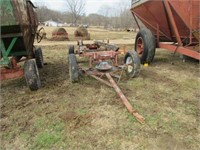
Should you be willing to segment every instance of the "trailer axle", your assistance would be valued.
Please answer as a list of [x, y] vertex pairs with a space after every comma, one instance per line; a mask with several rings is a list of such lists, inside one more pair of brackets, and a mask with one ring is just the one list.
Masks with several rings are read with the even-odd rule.
[[[129, 102], [127, 98], [125, 96], [112, 77], [110, 73], [99, 73], [99, 74], [93, 71], [82, 70], [86, 73], [86, 74], [105, 84], [110, 87], [113, 87], [116, 92], [119, 96], [123, 103], [126, 107], [130, 114], [131, 113], [136, 119], [136, 120], [142, 124], [146, 123], [145, 122], [145, 120], [143, 116], [142, 116], [138, 113], [137, 112]], [[109, 82], [101, 78], [102, 77], [105, 75], [106, 76], [109, 81]], [[101, 77], [98, 77], [99, 76]]]

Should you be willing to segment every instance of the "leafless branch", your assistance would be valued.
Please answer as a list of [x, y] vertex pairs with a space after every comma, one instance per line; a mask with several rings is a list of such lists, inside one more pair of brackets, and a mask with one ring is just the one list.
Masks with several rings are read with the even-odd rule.
[[64, 0], [66, 1], [67, 11], [71, 13], [71, 19], [72, 23], [76, 25], [77, 23], [77, 21], [82, 14], [84, 13], [85, 5], [85, 0]]

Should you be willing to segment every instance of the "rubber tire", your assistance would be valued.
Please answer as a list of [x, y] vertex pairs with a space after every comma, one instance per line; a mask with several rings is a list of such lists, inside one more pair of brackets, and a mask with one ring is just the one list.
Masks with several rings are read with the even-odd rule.
[[79, 79], [79, 73], [78, 64], [77, 63], [75, 54], [69, 54], [69, 58], [68, 56], [69, 60], [68, 59], [69, 64], [69, 73], [70, 81], [73, 82], [77, 82]]
[[69, 49], [68, 54], [74, 54], [75, 53], [74, 50], [74, 45], [69, 45]]
[[15, 57], [18, 63], [20, 61], [23, 56], [15, 56]]
[[128, 71], [128, 69], [127, 67], [126, 73], [127, 77], [132, 78], [139, 76], [141, 63], [139, 56], [137, 52], [133, 50], [134, 51], [131, 51], [127, 52], [124, 58], [124, 64], [128, 63], [127, 62], [127, 59], [131, 59], [132, 61], [130, 65], [128, 67], [131, 65], [133, 67], [132, 71]]
[[35, 51], [35, 60], [38, 68], [43, 68], [44, 64], [43, 58], [43, 54], [41, 48], [39, 47], [40, 48], [36, 48]]
[[149, 29], [145, 28], [142, 29], [137, 33], [135, 41], [135, 49], [137, 52], [137, 41], [139, 37], [140, 39], [140, 36], [143, 40], [144, 44], [144, 48], [142, 56], [140, 58], [142, 64], [147, 63], [151, 63], [153, 61], [155, 54], [156, 44], [154, 35], [153, 35]]
[[41, 87], [41, 83], [38, 70], [36, 63], [34, 59], [29, 60], [25, 61], [24, 66], [24, 73], [26, 82], [31, 91], [37, 90]]

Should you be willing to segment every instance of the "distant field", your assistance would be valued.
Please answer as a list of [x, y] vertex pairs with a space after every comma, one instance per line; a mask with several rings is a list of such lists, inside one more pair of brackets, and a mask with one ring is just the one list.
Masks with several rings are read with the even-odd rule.
[[[46, 64], [43, 69], [39, 70], [42, 86], [38, 91], [32, 92], [27, 88], [24, 78], [1, 82], [1, 101], [0, 105], [1, 115], [0, 122], [1, 128], [0, 132], [1, 140], [0, 149], [5, 150], [38, 150], [42, 149], [63, 150], [162, 150], [200, 150], [199, 135], [199, 113], [200, 109], [199, 105], [200, 93], [199, 66], [199, 62], [188, 58], [185, 63], [180, 59], [178, 54], [174, 54], [162, 49], [157, 49], [154, 62], [148, 67], [141, 66], [141, 72], [139, 77], [131, 79], [123, 78], [119, 84], [119, 86], [130, 102], [146, 120], [144, 126], [137, 122], [128, 112], [113, 89], [89, 77], [85, 76], [81, 78], [80, 82], [73, 84], [69, 82], [68, 57], [68, 45], [77, 43], [74, 41], [56, 41], [44, 40], [36, 46], [41, 46]], [[126, 46], [128, 50], [133, 49], [135, 33], [109, 31], [98, 28], [88, 28], [92, 38], [101, 40], [109, 38], [122, 48]], [[75, 28], [70, 27], [66, 29], [69, 34], [70, 40], [73, 40], [73, 33]], [[44, 27], [47, 33], [47, 37], [51, 39], [51, 33], [54, 27]], [[120, 61], [123, 61], [123, 56], [120, 56]]]
[[[134, 32], [118, 31], [111, 31], [100, 28], [89, 27], [88, 30], [89, 34], [90, 32], [91, 40], [98, 40], [115, 39], [121, 39], [125, 38], [125, 39], [129, 38], [133, 38], [135, 37], [135, 33]], [[72, 42], [75, 38], [74, 37], [74, 33], [77, 28], [78, 27], [64, 27], [69, 35], [70, 42], [71, 40]], [[47, 26], [44, 27], [46, 34], [47, 32], [47, 37], [49, 40], [52, 36], [52, 31], [58, 27], [45, 27]]]

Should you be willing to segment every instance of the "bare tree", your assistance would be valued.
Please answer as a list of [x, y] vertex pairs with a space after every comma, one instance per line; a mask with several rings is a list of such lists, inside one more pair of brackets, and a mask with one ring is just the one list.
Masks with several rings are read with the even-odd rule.
[[103, 5], [99, 8], [98, 13], [99, 14], [103, 16], [104, 16], [104, 18], [103, 23], [105, 24], [103, 24], [104, 28], [108, 28], [110, 26], [110, 22], [109, 17], [112, 16], [112, 10], [110, 6], [108, 5]]
[[107, 21], [107, 17], [104, 16], [99, 14], [90, 14], [87, 16], [87, 20], [89, 24], [89, 25], [100, 26], [104, 26], [106, 21]]
[[127, 29], [133, 27], [135, 27], [135, 22], [131, 13], [130, 9], [131, 5], [130, 4], [130, 0], [125, 0], [122, 2], [116, 3], [116, 4], [112, 6], [112, 12], [114, 12], [114, 13], [113, 17], [110, 17], [110, 19], [112, 22], [112, 26], [116, 28], [120, 28]]
[[108, 5], [103, 5], [99, 8], [98, 13], [98, 14], [102, 15], [106, 17], [109, 17], [111, 12], [111, 7]]
[[77, 23], [77, 21], [84, 12], [85, 6], [85, 0], [65, 0], [66, 2], [67, 8], [69, 13], [71, 13], [71, 20], [74, 25], [78, 24]]

